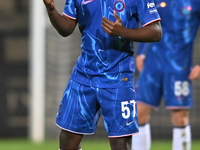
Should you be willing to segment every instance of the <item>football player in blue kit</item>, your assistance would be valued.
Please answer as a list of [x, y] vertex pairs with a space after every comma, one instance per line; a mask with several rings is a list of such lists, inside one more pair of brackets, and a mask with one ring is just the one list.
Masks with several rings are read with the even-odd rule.
[[[43, 0], [45, 5], [51, 22], [60, 35], [65, 37], [71, 35], [78, 23], [82, 38], [82, 42], [81, 46], [82, 52], [77, 61], [65, 90], [63, 96], [59, 109], [57, 113], [56, 122], [57, 126], [61, 128], [60, 139], [60, 150], [80, 150], [82, 137], [86, 134], [93, 134], [97, 126], [100, 114], [102, 114], [106, 130], [108, 134], [110, 145], [112, 150], [125, 150], [130, 149], [131, 139], [133, 134], [138, 132], [138, 127], [137, 110], [135, 97], [134, 80], [135, 65], [133, 41], [144, 42], [156, 42], [160, 40], [162, 36], [162, 30], [160, 24], [160, 17], [152, 0], [108, 0], [66, 0], [63, 13], [59, 14], [56, 9], [53, 0]], [[139, 20], [144, 27], [138, 28]]]
[[161, 41], [154, 43], [139, 43], [136, 61], [136, 65], [140, 73], [137, 82], [137, 104], [139, 123], [139, 134], [133, 136], [133, 150], [150, 150], [151, 144], [151, 136], [149, 120], [152, 109], [158, 108], [163, 97], [167, 109], [171, 110], [172, 114], [171, 118], [173, 126], [173, 139], [172, 150], [191, 150], [191, 133], [189, 121], [189, 109], [193, 106], [192, 97], [192, 80], [196, 79], [200, 77], [200, 64], [197, 64], [192, 68], [192, 55], [195, 38], [200, 25], [200, 0], [155, 0], [156, 7], [160, 15], [163, 34]]

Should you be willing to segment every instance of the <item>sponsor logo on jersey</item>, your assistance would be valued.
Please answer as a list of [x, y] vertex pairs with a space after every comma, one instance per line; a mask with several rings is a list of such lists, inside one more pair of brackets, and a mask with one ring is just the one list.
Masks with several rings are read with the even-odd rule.
[[155, 6], [155, 3], [151, 2], [153, 3], [147, 3], [147, 7], [149, 10], [150, 14], [158, 12], [157, 11], [157, 10]]
[[125, 4], [122, 0], [118, 0], [114, 2], [113, 7], [116, 12], [122, 12], [125, 8]]
[[151, 3], [147, 3], [147, 5], [148, 9], [153, 8], [155, 8], [155, 4], [153, 2]]

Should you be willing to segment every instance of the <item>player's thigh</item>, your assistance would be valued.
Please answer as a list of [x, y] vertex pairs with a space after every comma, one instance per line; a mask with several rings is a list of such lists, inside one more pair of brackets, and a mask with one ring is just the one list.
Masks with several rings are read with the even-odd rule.
[[113, 138], [109, 138], [110, 145], [112, 150], [131, 150], [132, 140], [131, 141], [132, 137], [133, 136], [124, 136], [126, 137]]
[[164, 84], [164, 90], [163, 88], [165, 102], [167, 109], [186, 109], [191, 108], [193, 104], [192, 99], [192, 84], [190, 80], [188, 78], [188, 73], [172, 73], [170, 74], [166, 74], [166, 75], [163, 82]]
[[149, 71], [148, 69], [144, 69], [139, 75], [136, 85], [136, 89], [137, 101], [139, 101], [146, 104], [151, 106], [152, 107], [157, 108], [159, 105], [161, 101], [162, 93], [163, 95], [162, 90], [163, 72], [155, 71]]
[[70, 80], [66, 89], [63, 95], [63, 99], [62, 99], [56, 118], [56, 124], [62, 129], [69, 131], [73, 133], [82, 134], [92, 134], [95, 132], [97, 124], [99, 119], [100, 111], [100, 107], [97, 100], [96, 93], [96, 89], [91, 87], [85, 86], [75, 82], [72, 80]]
[[135, 90], [132, 86], [127, 88], [107, 89], [100, 89], [99, 92], [99, 101], [101, 108], [102, 113], [104, 120], [104, 124], [107, 131], [109, 137], [118, 137], [125, 136], [133, 134], [138, 131], [138, 126], [137, 109], [137, 105], [135, 99]]

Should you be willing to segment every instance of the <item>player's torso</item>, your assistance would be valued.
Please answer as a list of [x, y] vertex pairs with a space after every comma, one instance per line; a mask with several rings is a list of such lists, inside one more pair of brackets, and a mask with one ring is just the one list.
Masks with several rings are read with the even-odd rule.
[[[117, 15], [121, 18], [124, 26], [130, 28], [137, 28], [138, 24], [138, 18], [131, 15], [136, 13], [137, 9], [134, 0], [132, 2], [132, 3], [128, 0], [75, 0], [76, 4], [77, 12], [77, 16], [76, 16], [82, 36], [82, 43], [81, 47], [82, 49], [82, 53], [78, 60], [73, 72], [72, 77], [74, 79], [78, 79], [80, 83], [93, 86], [102, 87], [112, 87], [116, 85], [122, 86], [127, 83], [127, 87], [133, 84], [134, 63], [133, 52], [133, 44], [128, 40], [117, 37], [108, 36], [102, 29], [101, 24], [103, 16], [112, 21], [115, 22], [116, 20], [113, 14], [113, 11], [116, 11]], [[124, 83], [120, 83], [123, 78], [125, 79]]]
[[[117, 15], [121, 18], [122, 22], [125, 27], [134, 29], [137, 28], [139, 19], [143, 25], [160, 18], [153, 4], [152, 0], [88, 0], [67, 0], [70, 7], [66, 4], [65, 14], [72, 17], [76, 18], [82, 35], [82, 43], [81, 47], [82, 51], [81, 56], [79, 57], [75, 66], [71, 77], [76, 81], [82, 84], [97, 87], [107, 87], [111, 88], [122, 87], [129, 87], [134, 85], [134, 76], [135, 67], [133, 53], [134, 52], [133, 43], [127, 39], [124, 39], [120, 37], [108, 36], [103, 30], [101, 24], [103, 16], [114, 22], [116, 21], [112, 11], [116, 11]], [[72, 9], [76, 9], [76, 11], [71, 11]]]
[[200, 0], [155, 0], [156, 6], [159, 13], [161, 17], [161, 23], [163, 32], [163, 36], [160, 42], [151, 44], [149, 53], [153, 53], [151, 56], [154, 61], [156, 56], [156, 63], [161, 63], [156, 66], [165, 67], [165, 71], [189, 71], [191, 64], [192, 54], [192, 50], [194, 42], [200, 23]]

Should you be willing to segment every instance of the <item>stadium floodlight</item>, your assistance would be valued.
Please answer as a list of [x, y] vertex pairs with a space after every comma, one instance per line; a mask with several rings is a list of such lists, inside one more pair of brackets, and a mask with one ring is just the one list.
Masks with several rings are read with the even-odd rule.
[[45, 114], [45, 64], [45, 23], [46, 19], [45, 8], [43, 2], [44, 1], [35, 0], [31, 0], [29, 6], [30, 14], [29, 19], [30, 17], [29, 24], [29, 99], [29, 131], [29, 135], [32, 140], [36, 142], [40, 142], [44, 140], [45, 136]]

